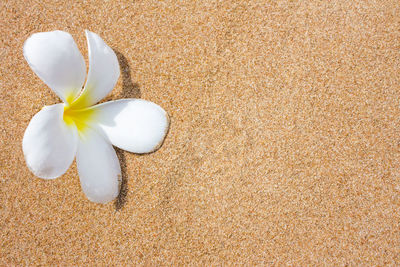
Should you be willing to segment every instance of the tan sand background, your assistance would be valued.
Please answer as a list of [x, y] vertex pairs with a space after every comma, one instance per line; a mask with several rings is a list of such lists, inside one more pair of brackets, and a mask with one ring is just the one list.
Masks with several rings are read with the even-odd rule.
[[[1, 72], [0, 244], [0, 265], [154, 265], [340, 265], [400, 265], [400, 1], [392, 1], [126, 1], [13, 1], [5, 0], [0, 2]], [[160, 104], [171, 116], [172, 124], [164, 145], [155, 153], [141, 156], [119, 151], [125, 179], [121, 197], [114, 203], [100, 205], [89, 202], [81, 191], [75, 163], [59, 180], [47, 181], [35, 178], [25, 166], [21, 145], [23, 134], [32, 116], [44, 106], [60, 101], [29, 68], [22, 55], [23, 42], [34, 32], [64, 29], [72, 34], [83, 54], [87, 58], [84, 28], [96, 32], [118, 53], [122, 74], [117, 86], [107, 99], [138, 97]]]

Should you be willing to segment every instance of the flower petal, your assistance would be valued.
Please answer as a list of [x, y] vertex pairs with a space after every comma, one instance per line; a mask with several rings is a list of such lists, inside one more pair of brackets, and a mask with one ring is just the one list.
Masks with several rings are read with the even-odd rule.
[[92, 129], [88, 128], [83, 136], [80, 136], [78, 149], [76, 157], [76, 161], [81, 184], [83, 190], [89, 200], [99, 203], [106, 203], [116, 198], [119, 192], [119, 181], [121, 174], [121, 172], [118, 158], [112, 145], [103, 136]]
[[106, 96], [114, 87], [120, 75], [120, 70], [118, 60], [116, 55], [112, 49], [96, 34], [87, 30], [85, 30], [88, 44], [89, 60], [89, 69], [87, 81], [84, 89], [81, 95], [73, 105], [78, 108], [88, 107], [96, 103]]
[[84, 59], [79, 50], [73, 38], [69, 33], [61, 31], [46, 32], [36, 33], [29, 37], [26, 41], [23, 48], [24, 56], [29, 65], [36, 74], [65, 102], [72, 102], [81, 90], [86, 76], [86, 67]]
[[136, 153], [148, 153], [154, 151], [160, 147], [168, 130], [169, 123], [168, 114], [159, 106], [152, 102], [140, 99], [124, 99], [122, 100], [106, 102], [93, 107], [96, 111], [96, 118], [97, 124], [109, 139], [113, 145], [125, 150]]
[[23, 150], [26, 162], [29, 168], [36, 176], [47, 179], [54, 179], [64, 174], [71, 164], [75, 156], [78, 142], [78, 136], [76, 128], [67, 126], [63, 120], [63, 114], [64, 104], [57, 104], [50, 106], [46, 106], [32, 118], [25, 132], [23, 139]]

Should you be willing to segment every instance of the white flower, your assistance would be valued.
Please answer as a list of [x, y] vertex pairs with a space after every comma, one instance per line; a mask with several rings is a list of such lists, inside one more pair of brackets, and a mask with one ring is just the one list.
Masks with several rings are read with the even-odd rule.
[[107, 95], [114, 87], [120, 74], [118, 60], [114, 52], [97, 34], [86, 31], [89, 56], [89, 70], [85, 85], [82, 90], [86, 74], [85, 61], [72, 37], [69, 33], [61, 31], [34, 33], [24, 44], [24, 56], [32, 70], [62, 99], [63, 103], [46, 106], [32, 118], [25, 132], [23, 139], [23, 148], [25, 159], [29, 168], [36, 176], [47, 179], [54, 179], [65, 173], [75, 158], [82, 188], [87, 197], [92, 201], [100, 203], [106, 203], [116, 198], [119, 192], [119, 181], [121, 174], [120, 165], [113, 146], [135, 153], [147, 153], [156, 150], [161, 144], [168, 130], [169, 122], [167, 113], [159, 106], [151, 102], [138, 99], [125, 99], [94, 105]]

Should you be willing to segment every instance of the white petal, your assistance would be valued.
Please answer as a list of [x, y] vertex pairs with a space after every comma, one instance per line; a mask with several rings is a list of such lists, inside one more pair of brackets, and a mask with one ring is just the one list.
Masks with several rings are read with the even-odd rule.
[[83, 136], [80, 136], [76, 160], [79, 175], [82, 188], [89, 200], [99, 203], [106, 203], [116, 198], [119, 192], [119, 181], [121, 174], [119, 162], [114, 149], [108, 140], [92, 129], [88, 128]]
[[25, 132], [23, 139], [23, 150], [26, 162], [30, 170], [38, 177], [49, 179], [54, 179], [65, 173], [71, 164], [76, 154], [78, 139], [77, 131], [75, 127], [67, 126], [62, 119], [64, 106], [62, 103], [50, 106], [46, 106], [32, 118]]
[[61, 31], [53, 31], [51, 32], [43, 32], [34, 34], [26, 40], [23, 49], [25, 58], [32, 69], [64, 102], [73, 100], [78, 95], [82, 88], [86, 75], [86, 68], [84, 59], [72, 37], [69, 33]]
[[96, 34], [86, 30], [86, 35], [88, 44], [89, 60], [89, 69], [87, 81], [83, 92], [74, 105], [77, 107], [87, 107], [96, 103], [106, 96], [114, 87], [119, 77], [120, 73], [119, 65], [117, 57], [113, 50]]
[[98, 105], [93, 107], [97, 112], [96, 120], [98, 125], [109, 139], [113, 145], [125, 150], [136, 153], [148, 153], [154, 151], [161, 145], [168, 130], [169, 122], [167, 113], [159, 106], [149, 101], [138, 99], [124, 99], [122, 100], [112, 101]]

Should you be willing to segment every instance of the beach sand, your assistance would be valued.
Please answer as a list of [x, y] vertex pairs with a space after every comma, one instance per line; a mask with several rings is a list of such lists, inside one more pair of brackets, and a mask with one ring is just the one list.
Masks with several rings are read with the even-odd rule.
[[[99, 1], [13, 1], [7, 0], [0, 3], [1, 64], [0, 93], [1, 148], [0, 159], [0, 265], [146, 265], [151, 266], [312, 265], [349, 266], [364, 265], [400, 265], [400, 1], [166, 1]], [[43, 107], [61, 101], [32, 71], [24, 59], [22, 49], [24, 42], [32, 33], [57, 29], [72, 33], [86, 61], [87, 51], [84, 29], [98, 33], [117, 53], [121, 66], [121, 76], [114, 90], [105, 100], [124, 98], [140, 98], [152, 101], [163, 107], [170, 115], [171, 126], [163, 146], [153, 154], [138, 155], [118, 150], [124, 177], [122, 192], [117, 201], [104, 205], [91, 203], [82, 192], [75, 162], [62, 177], [54, 180], [43, 180], [35, 177], [26, 166], [21, 145], [24, 132], [31, 118]]]

